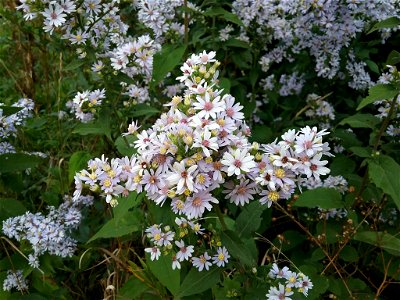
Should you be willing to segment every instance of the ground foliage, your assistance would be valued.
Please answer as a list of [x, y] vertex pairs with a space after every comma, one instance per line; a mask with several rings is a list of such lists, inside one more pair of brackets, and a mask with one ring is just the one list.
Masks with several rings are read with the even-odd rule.
[[[400, 8], [396, 1], [178, 1], [49, 1], [19, 2], [2, 0], [0, 8], [0, 218], [2, 222], [0, 263], [1, 299], [276, 299], [280, 293], [291, 299], [394, 299], [400, 290], [400, 246], [398, 217], [400, 206], [399, 104], [400, 76], [396, 66], [400, 63], [399, 40]], [[155, 140], [169, 128], [153, 127], [162, 115], [175, 107], [189, 116], [193, 115], [191, 104], [203, 93], [196, 85], [207, 87], [214, 90], [222, 89], [221, 100], [233, 96], [242, 108], [243, 115], [234, 119], [236, 140], [222, 149], [208, 149], [204, 143], [198, 146], [205, 159], [226, 161], [223, 178], [228, 181], [210, 191], [206, 212], [170, 208], [170, 200], [195, 201], [194, 190], [187, 181], [170, 183], [175, 193], [155, 199], [150, 184], [142, 179], [157, 168], [146, 160], [146, 146], [140, 148], [145, 130]], [[257, 177], [253, 162], [271, 164], [271, 174], [279, 183], [277, 156], [282, 161], [277, 145], [289, 146], [281, 136], [288, 131], [316, 128], [330, 133], [319, 137], [329, 144], [330, 150], [318, 143], [330, 172], [301, 168], [292, 174], [293, 187]], [[106, 191], [104, 177], [92, 178], [94, 184], [83, 184], [79, 176], [104, 167], [104, 173], [130, 165], [143, 167], [139, 184], [123, 179], [125, 190]], [[178, 81], [184, 63], [193, 54], [209, 56], [204, 62], [208, 72], [199, 72], [199, 82]], [[185, 147], [183, 137], [168, 135], [170, 144], [184, 145], [171, 155], [175, 169], [189, 166], [187, 155], [197, 153]], [[309, 278], [313, 284], [308, 293], [273, 273], [274, 267], [284, 271], [286, 266], [295, 278]], [[195, 259], [184, 258], [182, 240], [195, 247], [193, 256], [208, 251], [210, 265], [200, 272]], [[228, 169], [229, 157], [237, 154], [253, 158], [252, 171]], [[174, 244], [157, 245], [157, 233], [175, 236]], [[215, 128], [199, 133], [201, 139], [216, 137]], [[237, 198], [241, 184], [252, 191], [245, 198]], [[269, 145], [276, 150], [266, 156], [260, 145]], [[52, 23], [50, 7], [57, 13], [56, 20], [63, 24]], [[213, 69], [213, 53], [220, 64]], [[61, 2], [68, 8], [58, 12]], [[216, 123], [217, 116], [206, 116]], [[203, 227], [200, 235], [196, 223]]]

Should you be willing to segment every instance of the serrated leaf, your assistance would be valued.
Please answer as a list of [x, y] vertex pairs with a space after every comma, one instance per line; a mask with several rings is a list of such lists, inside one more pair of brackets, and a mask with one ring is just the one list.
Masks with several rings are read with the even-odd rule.
[[340, 125], [348, 124], [349, 125], [353, 128], [369, 128], [374, 129], [376, 125], [380, 122], [380, 119], [376, 117], [371, 114], [357, 114], [346, 118], [342, 120], [339, 124]]
[[237, 219], [235, 224], [237, 233], [240, 238], [245, 237], [250, 237], [259, 227], [261, 223], [261, 214], [263, 213], [265, 206], [260, 204], [258, 201], [253, 201], [248, 205], [244, 206], [243, 211], [239, 215]]
[[218, 283], [220, 279], [220, 268], [215, 267], [207, 271], [204, 270], [200, 272], [196, 269], [192, 268], [189, 272], [185, 277], [179, 290], [178, 297], [188, 296], [200, 293], [212, 287]]
[[318, 189], [308, 190], [302, 193], [293, 205], [299, 207], [307, 207], [311, 208], [318, 207], [325, 209], [340, 208], [344, 207], [344, 203], [341, 199], [341, 194], [333, 188], [316, 188]]
[[85, 168], [86, 168], [88, 160], [91, 158], [91, 154], [85, 151], [77, 151], [71, 155], [68, 165], [68, 174], [69, 184], [73, 181], [75, 174]]
[[173, 295], [177, 295], [179, 291], [180, 283], [180, 270], [178, 269], [172, 270], [172, 254], [166, 255], [161, 255], [158, 260], [152, 261], [149, 253], [146, 253], [146, 260], [147, 264], [154, 275]]
[[35, 167], [42, 162], [42, 158], [38, 157], [38, 156], [21, 153], [9, 153], [5, 154], [1, 154], [0, 157], [0, 173], [5, 173], [25, 170], [30, 168], [34, 168]]
[[388, 233], [376, 231], [365, 231], [363, 232], [357, 232], [354, 237], [354, 241], [355, 240], [367, 243], [376, 246], [385, 250], [389, 253], [393, 255], [400, 256], [400, 239], [399, 239]]
[[377, 187], [383, 190], [383, 192], [391, 196], [399, 210], [400, 208], [400, 176], [397, 175], [400, 174], [400, 166], [395, 160], [388, 156], [381, 155], [371, 159], [367, 159], [368, 165], [368, 173], [371, 180]]
[[380, 29], [398, 27], [400, 24], [400, 19], [396, 17], [391, 17], [377, 23], [369, 30], [367, 34], [369, 34], [375, 31]]
[[255, 262], [255, 260], [250, 251], [244, 245], [243, 241], [238, 237], [237, 233], [234, 232], [230, 230], [224, 230], [221, 235], [221, 239], [222, 245], [224, 245], [227, 249], [231, 256], [232, 256], [238, 259], [239, 261], [245, 265], [250, 266], [254, 266]]
[[372, 86], [369, 90], [369, 95], [361, 101], [357, 108], [357, 110], [359, 110], [367, 105], [379, 100], [391, 99], [392, 98], [396, 96], [399, 92], [393, 85], [389, 84], [379, 84]]
[[88, 243], [100, 238], [109, 238], [120, 237], [129, 234], [133, 232], [142, 231], [143, 214], [138, 210], [130, 211], [125, 214], [119, 218], [113, 218], [103, 225], [97, 233], [89, 239]]
[[165, 78], [166, 75], [171, 71], [179, 64], [180, 64], [184, 53], [187, 47], [183, 45], [176, 47], [173, 45], [164, 45], [161, 51], [154, 55], [153, 70], [153, 84], [155, 85]]

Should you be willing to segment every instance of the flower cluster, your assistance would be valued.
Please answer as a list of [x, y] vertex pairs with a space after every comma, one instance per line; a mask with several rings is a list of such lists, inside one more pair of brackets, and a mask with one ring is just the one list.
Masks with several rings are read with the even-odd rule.
[[[400, 136], [400, 113], [399, 109], [400, 105], [400, 97], [398, 95], [394, 105], [393, 114], [391, 117], [390, 122], [386, 130], [386, 134], [389, 136], [396, 137], [396, 138]], [[388, 66], [390, 71], [381, 75], [377, 83], [386, 84], [393, 84], [397, 86], [400, 84], [400, 76], [398, 72], [396, 67], [392, 66]], [[374, 102], [375, 105], [378, 106], [378, 113], [376, 116], [382, 119], [386, 118], [390, 111], [393, 99], [382, 99], [382, 100]]]
[[268, 300], [281, 300], [279, 299], [291, 300], [290, 296], [294, 295], [294, 291], [301, 293], [306, 296], [308, 295], [308, 291], [313, 288], [313, 284], [308, 276], [307, 276], [302, 273], [297, 273], [292, 271], [287, 267], [283, 267], [281, 270], [276, 263], [274, 263], [268, 275], [272, 279], [276, 280], [278, 283], [278, 287], [271, 287], [266, 295]]
[[[126, 94], [140, 102], [148, 101], [148, 84], [151, 78], [153, 61], [153, 55], [161, 48], [160, 44], [153, 41], [147, 34], [135, 37], [128, 36], [128, 26], [121, 20], [119, 4], [117, 0], [108, 1], [94, 0], [85, 0], [80, 2], [65, 0], [49, 1], [45, 0], [37, 1], [29, 1], [23, 0], [18, 8], [23, 11], [26, 20], [43, 17], [44, 30], [52, 35], [54, 31], [60, 33], [61, 37], [76, 46], [76, 50], [79, 58], [83, 59], [89, 54], [92, 65], [91, 70], [101, 78], [105, 74], [111, 74], [116, 75], [120, 72], [135, 80], [126, 79], [123, 83], [124, 87], [128, 86], [127, 80], [131, 84], [126, 89]], [[93, 110], [95, 106], [99, 106], [100, 102], [93, 104], [91, 96], [84, 93], [78, 93], [71, 108], [78, 118], [86, 122], [92, 119]], [[140, 96], [134, 90], [140, 90]]]
[[[251, 41], [255, 43], [264, 43], [264, 49], [266, 53], [260, 60], [263, 70], [267, 71], [273, 63], [279, 63], [284, 60], [293, 61], [295, 56], [305, 50], [309, 55], [315, 59], [315, 70], [318, 76], [330, 79], [338, 75], [342, 71], [346, 71], [351, 78], [349, 85], [355, 89], [365, 89], [371, 84], [371, 80], [365, 69], [365, 63], [355, 61], [354, 55], [346, 50], [357, 34], [361, 32], [372, 22], [380, 21], [398, 15], [398, 2], [394, 0], [376, 1], [304, 1], [300, 0], [294, 1], [278, 1], [264, 0], [260, 1], [246, 0], [236, 0], [233, 4], [233, 10], [246, 26], [240, 30], [249, 35]], [[381, 30], [383, 40], [390, 35], [390, 30]], [[341, 70], [341, 59], [347, 60], [345, 69]]]
[[131, 191], [146, 191], [148, 197], [160, 206], [168, 200], [173, 212], [179, 215], [184, 214], [189, 220], [201, 218], [206, 211], [211, 211], [213, 204], [219, 204], [215, 194], [221, 186], [226, 199], [237, 205], [245, 205], [257, 195], [262, 195], [260, 202], [269, 206], [278, 199], [288, 199], [294, 191], [298, 182], [304, 177], [318, 177], [329, 173], [326, 160], [321, 160], [323, 155], [330, 155], [328, 143], [322, 143], [322, 137], [328, 133], [324, 130], [319, 132], [316, 128], [305, 127], [299, 131], [291, 130], [282, 135], [282, 141], [260, 146], [256, 143], [250, 144], [248, 138], [250, 131], [243, 120], [242, 106], [235, 102], [234, 97], [218, 89], [217, 83], [219, 62], [215, 58], [215, 52], [192, 55], [181, 68], [183, 75], [176, 78], [186, 86], [185, 96], [174, 96], [168, 105], [170, 109], [160, 117], [150, 129], [140, 132], [133, 144], [138, 153], [130, 158], [115, 159], [97, 158], [88, 162], [89, 170], [84, 170], [75, 176], [76, 188], [75, 197], [79, 197], [84, 186], [88, 186], [93, 191], [101, 190], [106, 196], [106, 202], [116, 205], [118, 195], [126, 195]]
[[[230, 256], [226, 248], [221, 246], [221, 242], [215, 242], [211, 245], [213, 249], [204, 249], [204, 243], [201, 239], [201, 236], [204, 235], [204, 230], [199, 223], [182, 218], [175, 218], [175, 224], [178, 225], [178, 230], [175, 232], [171, 230], [170, 226], [166, 226], [162, 227], [161, 224], [156, 224], [146, 229], [147, 238], [149, 239], [153, 247], [145, 248], [145, 252], [150, 253], [151, 257], [151, 260], [158, 260], [161, 254], [166, 255], [172, 254], [172, 269], [180, 269], [183, 261], [189, 261], [200, 271], [205, 270], [209, 270], [212, 265], [215, 265], [219, 267], [225, 267]], [[194, 235], [198, 237], [196, 245], [190, 245], [190, 239], [189, 237]], [[211, 250], [216, 254], [210, 256]]]
[[3, 284], [3, 290], [6, 291], [11, 291], [11, 289], [15, 288], [19, 291], [23, 291], [28, 290], [28, 286], [27, 281], [23, 276], [22, 270], [18, 270], [14, 271], [12, 270], [8, 270], [7, 272], [7, 276], [4, 281]]
[[34, 104], [33, 100], [26, 98], [20, 98], [17, 102], [12, 104], [10, 107], [20, 109], [15, 113], [7, 115], [4, 112], [3, 108], [5, 107], [3, 103], [0, 103], [0, 154], [15, 153], [16, 151], [15, 147], [7, 140], [16, 135], [18, 126], [23, 126], [27, 118], [31, 117], [34, 108]]
[[31, 245], [33, 252], [28, 257], [29, 265], [35, 268], [39, 268], [39, 256], [46, 252], [63, 257], [68, 257], [72, 256], [76, 246], [77, 241], [67, 235], [70, 231], [77, 228], [80, 223], [82, 216], [80, 210], [81, 206], [90, 206], [93, 202], [93, 196], [82, 196], [73, 201], [67, 196], [64, 202], [57, 208], [50, 206], [48, 214], [44, 215], [40, 212], [34, 214], [28, 211], [24, 215], [13, 217], [3, 221], [2, 231], [8, 238], [14, 238], [18, 241], [28, 241]]
[[322, 124], [322, 127], [327, 129], [331, 127], [330, 121], [335, 120], [335, 112], [333, 106], [328, 102], [322, 99], [325, 98], [315, 94], [309, 94], [306, 100], [307, 104], [310, 108], [305, 112], [305, 115], [315, 120], [320, 121], [317, 123]]
[[17, 101], [10, 106], [21, 109], [15, 113], [9, 115], [5, 115], [2, 108], [5, 105], [2, 103], [0, 103], [0, 138], [4, 139], [11, 136], [15, 136], [17, 131], [17, 126], [24, 125], [26, 119], [32, 116], [32, 113], [34, 108], [34, 104], [33, 100], [26, 98], [22, 98]]
[[184, 5], [184, 0], [171, 0], [163, 1], [145, 0], [141, 0], [137, 2], [138, 13], [138, 17], [139, 21], [143, 23], [147, 27], [151, 29], [154, 35], [156, 41], [161, 42], [168, 36], [174, 37], [176, 35], [182, 36], [184, 32], [184, 28], [183, 24], [178, 23], [174, 20], [176, 20], [176, 9]]
[[67, 105], [70, 109], [72, 113], [74, 113], [76, 118], [81, 121], [85, 123], [90, 121], [93, 119], [98, 107], [102, 104], [102, 99], [105, 99], [105, 89], [99, 90], [78, 92], [75, 96], [73, 100], [68, 102]]

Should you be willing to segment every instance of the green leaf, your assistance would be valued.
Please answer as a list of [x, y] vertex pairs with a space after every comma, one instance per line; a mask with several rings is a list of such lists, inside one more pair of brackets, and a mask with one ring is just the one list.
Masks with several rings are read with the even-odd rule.
[[143, 216], [141, 211], [137, 210], [133, 211], [129, 211], [121, 217], [117, 218], [113, 218], [106, 223], [95, 235], [91, 237], [87, 243], [89, 243], [97, 239], [102, 238], [109, 238], [120, 237], [129, 234], [133, 232], [137, 232], [142, 230]]
[[380, 74], [379, 68], [377, 64], [374, 62], [370, 60], [367, 60], [365, 61], [370, 70], [374, 72], [375, 73]]
[[77, 151], [71, 155], [68, 165], [68, 175], [69, 183], [71, 183], [76, 173], [87, 167], [87, 163], [90, 158], [91, 158], [91, 154], [85, 151]]
[[256, 262], [249, 249], [245, 247], [244, 243], [243, 242], [239, 237], [236, 232], [229, 230], [227, 230], [222, 232], [221, 236], [221, 240], [222, 244], [226, 247], [231, 256], [235, 257], [239, 261], [245, 265], [250, 266], [254, 266]]
[[218, 283], [220, 279], [220, 268], [215, 267], [207, 271], [204, 270], [200, 272], [193, 267], [185, 277], [179, 290], [178, 297], [188, 296], [200, 293], [212, 287]]
[[14, 114], [23, 109], [23, 107], [8, 106], [4, 105], [0, 105], [0, 111], [2, 111], [2, 116], [9, 116]]
[[307, 207], [311, 208], [318, 207], [325, 209], [340, 208], [344, 207], [344, 203], [341, 199], [341, 196], [339, 192], [332, 188], [317, 188], [315, 189], [306, 191], [301, 194], [298, 199], [293, 205], [299, 207]]
[[133, 191], [127, 196], [129, 197], [121, 197], [117, 199], [118, 201], [118, 205], [113, 208], [113, 214], [115, 219], [117, 220], [123, 217], [124, 217], [124, 215], [128, 213], [128, 212], [131, 208], [136, 207], [140, 205], [144, 196], [144, 194], [142, 193], [138, 195], [137, 193]]
[[152, 261], [149, 253], [146, 253], [146, 262], [154, 276], [174, 295], [178, 295], [180, 284], [180, 270], [178, 269], [172, 270], [172, 254], [166, 255], [161, 255], [158, 260]]
[[340, 253], [340, 258], [347, 262], [357, 262], [359, 258], [359, 256], [357, 251], [354, 247], [347, 245], [346, 245]]
[[118, 291], [117, 299], [138, 299], [145, 291], [149, 290], [149, 287], [143, 282], [136, 277], [135, 276], [131, 276]]
[[130, 157], [138, 151], [132, 146], [129, 146], [136, 140], [137, 140], [136, 136], [130, 135], [128, 135], [124, 137], [121, 136], [117, 138], [114, 144], [121, 155]]
[[86, 135], [105, 135], [110, 138], [111, 138], [111, 131], [109, 126], [108, 125], [110, 124], [105, 124], [101, 122], [97, 122], [95, 123], [83, 123], [79, 124], [74, 128], [73, 133], [74, 133], [85, 136]]
[[238, 25], [242, 27], [246, 27], [245, 26], [238, 16], [226, 10], [221, 7], [215, 7], [207, 10], [203, 13], [204, 16], [215, 17], [221, 17], [226, 20]]
[[233, 38], [224, 42], [224, 46], [229, 47], [234, 47], [247, 49], [249, 48], [249, 44], [243, 41]]
[[219, 87], [223, 89], [225, 94], [230, 92], [231, 84], [230, 80], [227, 78], [221, 78], [219, 82]]
[[367, 105], [379, 100], [390, 99], [396, 96], [399, 92], [392, 84], [378, 84], [374, 86], [372, 86], [369, 90], [369, 95], [361, 101], [362, 102], [358, 105], [357, 110], [359, 110]]
[[177, 47], [165, 44], [162, 49], [161, 52], [157, 52], [154, 56], [153, 69], [153, 84], [155, 85], [165, 78], [165, 76], [175, 68], [179, 63], [180, 65], [184, 52], [185, 54], [186, 46], [182, 45]]
[[84, 63], [84, 61], [82, 60], [74, 60], [63, 68], [63, 71], [72, 71], [77, 69], [81, 67]]
[[398, 27], [400, 24], [400, 19], [396, 17], [390, 17], [390, 18], [383, 20], [377, 23], [369, 30], [367, 34], [369, 34], [376, 31], [377, 30], [381, 29], [388, 28]]
[[4, 154], [0, 155], [0, 173], [3, 173], [19, 171], [25, 170], [29, 168], [33, 168], [35, 167], [42, 162], [42, 158], [38, 157], [38, 156], [21, 153], [6, 153], [8, 154]]
[[335, 157], [330, 165], [331, 173], [329, 173], [333, 176], [343, 175], [348, 174], [352, 174], [356, 168], [356, 164], [353, 159], [351, 159], [345, 156], [339, 154], [337, 157]]
[[385, 250], [389, 253], [396, 256], [400, 256], [400, 239], [399, 239], [388, 233], [376, 231], [364, 231], [362, 232], [357, 232], [354, 237], [354, 241], [355, 240], [367, 243], [376, 246]]
[[364, 158], [369, 157], [371, 156], [372, 150], [371, 148], [365, 147], [360, 147], [354, 146], [356, 147], [350, 147], [349, 150], [357, 156]]
[[259, 227], [261, 223], [261, 216], [266, 206], [262, 205], [257, 201], [253, 201], [248, 205], [244, 206], [243, 211], [239, 215], [237, 219], [235, 224], [237, 233], [240, 238], [245, 237], [250, 237]]
[[159, 112], [161, 111], [156, 108], [146, 104], [138, 104], [134, 106], [134, 110], [129, 113], [129, 116], [132, 117], [136, 118], [142, 116], [149, 116], [157, 114], [161, 113]]
[[19, 201], [15, 199], [9, 198], [0, 198], [0, 221], [2, 221], [8, 218], [24, 214], [26, 210], [25, 206]]
[[357, 114], [346, 118], [342, 120], [339, 124], [340, 125], [348, 124], [349, 125], [353, 128], [369, 128], [374, 129], [376, 125], [380, 122], [380, 119], [376, 117], [371, 114]]
[[400, 174], [400, 166], [395, 160], [388, 156], [384, 155], [380, 155], [372, 159], [368, 159], [368, 173], [371, 180], [377, 187], [382, 189], [384, 193], [390, 195], [398, 208], [400, 210], [400, 177], [397, 175]]
[[394, 50], [392, 50], [388, 56], [386, 63], [386, 65], [395, 65], [399, 63], [400, 63], [400, 53], [398, 51]]

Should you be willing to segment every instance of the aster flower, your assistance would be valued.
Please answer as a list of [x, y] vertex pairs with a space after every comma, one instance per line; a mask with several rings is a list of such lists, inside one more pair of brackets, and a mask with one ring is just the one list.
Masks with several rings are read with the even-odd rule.
[[176, 259], [181, 262], [185, 260], [189, 260], [189, 259], [194, 251], [194, 247], [193, 245], [185, 246], [185, 244], [183, 240], [182, 239], [179, 241], [175, 241], [176, 246], [178, 246], [179, 250], [177, 254], [176, 255]]
[[63, 8], [58, 4], [54, 5], [49, 5], [49, 7], [45, 9], [43, 13], [42, 14], [46, 19], [46, 24], [51, 27], [58, 27], [62, 25], [66, 20], [66, 18], [65, 20], [66, 15]]
[[221, 163], [225, 166], [225, 171], [227, 172], [228, 176], [236, 175], [240, 175], [242, 171], [245, 172], [249, 172], [252, 167], [253, 169], [256, 165], [254, 161], [254, 156], [250, 155], [247, 151], [246, 149], [240, 150], [241, 149], [236, 149], [231, 155], [230, 151], [224, 153]]
[[217, 252], [218, 253], [213, 256], [213, 263], [217, 265], [219, 267], [224, 267], [228, 262], [228, 258], [229, 260], [230, 256], [226, 248], [224, 247], [218, 247]]
[[190, 166], [190, 167], [186, 169], [185, 163], [186, 162], [183, 161], [179, 162], [175, 162], [173, 166], [173, 172], [170, 172], [167, 177], [167, 181], [168, 183], [171, 187], [176, 185], [176, 192], [181, 195], [187, 188], [190, 192], [194, 190], [194, 181], [193, 181], [195, 173], [197, 167], [196, 165]]
[[209, 256], [207, 252], [206, 252], [198, 257], [193, 257], [192, 260], [193, 266], [195, 267], [200, 271], [202, 271], [204, 269], [208, 271], [210, 266], [212, 266], [212, 264], [210, 261], [211, 257]]
[[150, 253], [151, 255], [151, 259], [152, 261], [157, 260], [158, 260], [161, 254], [161, 252], [159, 248], [155, 246], [150, 248], [145, 248], [145, 252]]
[[209, 118], [215, 119], [217, 113], [222, 112], [225, 110], [225, 103], [222, 101], [220, 96], [218, 96], [212, 99], [210, 93], [206, 92], [203, 96], [197, 96], [196, 98], [197, 102], [194, 103], [193, 106], [195, 110], [199, 110], [198, 114], [196, 115], [200, 118], [210, 119]]
[[227, 182], [224, 184], [225, 190], [223, 190], [223, 193], [226, 193], [225, 199], [229, 199], [231, 203], [236, 203], [234, 204], [239, 205], [244, 206], [246, 202], [247, 203], [254, 198], [253, 195], [256, 194], [256, 184], [255, 182], [251, 182], [251, 184], [249, 179], [243, 180], [245, 179], [240, 179], [240, 180], [239, 184], [236, 184], [232, 181]]
[[266, 295], [268, 300], [291, 300], [290, 296], [293, 295], [293, 291], [289, 290], [286, 289], [285, 286], [280, 283], [278, 288], [274, 287], [271, 287]]
[[206, 208], [209, 212], [212, 208], [212, 205], [209, 203], [218, 203], [218, 200], [213, 197], [207, 190], [206, 190], [195, 193], [194, 192], [193, 196], [187, 198], [185, 202], [185, 206], [184, 207], [183, 212], [189, 219], [200, 218], [203, 214]]

